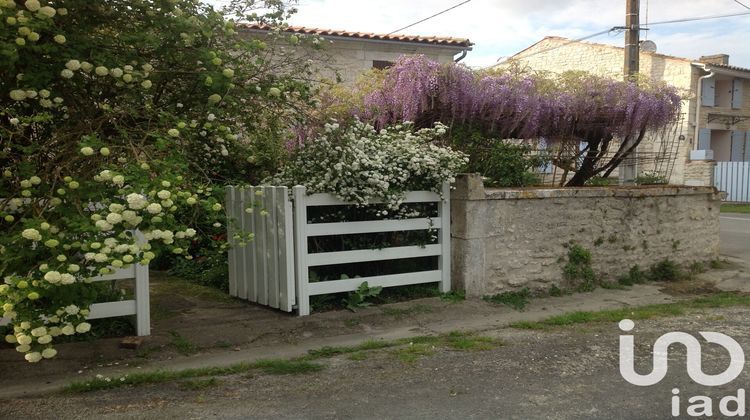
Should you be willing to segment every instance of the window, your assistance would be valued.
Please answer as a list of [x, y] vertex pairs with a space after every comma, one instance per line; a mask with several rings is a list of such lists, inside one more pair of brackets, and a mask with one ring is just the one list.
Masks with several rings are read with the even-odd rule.
[[390, 61], [380, 60], [373, 60], [372, 64], [372, 68], [381, 70], [386, 69], [391, 67], [394, 63]]
[[744, 79], [719, 79], [713, 77], [702, 81], [701, 103], [703, 106], [714, 107], [721, 107], [739, 109], [743, 107], [742, 100]]

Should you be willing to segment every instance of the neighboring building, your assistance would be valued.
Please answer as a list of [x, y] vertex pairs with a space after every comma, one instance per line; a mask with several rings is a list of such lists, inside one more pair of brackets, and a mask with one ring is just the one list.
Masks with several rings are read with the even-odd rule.
[[[326, 64], [338, 71], [344, 83], [351, 83], [362, 73], [373, 68], [385, 68], [389, 66], [401, 55], [421, 54], [433, 60], [443, 63], [462, 60], [472, 48], [472, 43], [467, 39], [430, 36], [418, 36], [395, 34], [391, 35], [291, 26], [284, 29], [285, 32], [300, 34], [316, 35], [333, 42], [324, 49], [331, 57], [334, 62]], [[249, 33], [264, 34], [273, 28], [263, 25], [249, 25], [240, 29]]]
[[[682, 111], [684, 115], [682, 127], [678, 133], [679, 143], [675, 145], [676, 157], [669, 181], [676, 184], [709, 184], [706, 176], [714, 165], [706, 165], [704, 161], [750, 161], [750, 69], [728, 65], [729, 56], [722, 54], [704, 57], [694, 60], [650, 52], [640, 51], [640, 73], [653, 79], [665, 82], [678, 88], [684, 96]], [[571, 70], [578, 70], [615, 78], [623, 78], [624, 51], [622, 47], [586, 42], [575, 42], [565, 38], [549, 36], [514, 55], [509, 59], [534, 70], [558, 73]], [[659, 148], [658, 144], [651, 147]]]

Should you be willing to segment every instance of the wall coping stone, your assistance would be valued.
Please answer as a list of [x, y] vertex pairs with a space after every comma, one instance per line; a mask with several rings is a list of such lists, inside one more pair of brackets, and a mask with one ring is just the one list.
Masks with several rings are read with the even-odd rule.
[[713, 196], [711, 200], [721, 200], [721, 194], [714, 186], [688, 186], [666, 185], [634, 186], [579, 187], [566, 187], [552, 188], [540, 187], [518, 188], [491, 188], [485, 189], [480, 174], [459, 174], [456, 180], [456, 190], [452, 194], [452, 199], [461, 200], [512, 200], [535, 199], [564, 198], [589, 198], [608, 197], [639, 198], [665, 196], [703, 195], [708, 194]]

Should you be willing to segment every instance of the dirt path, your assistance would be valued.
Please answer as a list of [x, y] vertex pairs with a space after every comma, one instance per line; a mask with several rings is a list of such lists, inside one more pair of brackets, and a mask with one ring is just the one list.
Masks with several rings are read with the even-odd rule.
[[[651, 387], [637, 387], [622, 380], [618, 368], [618, 337], [621, 332], [615, 323], [599, 323], [537, 331], [496, 328], [482, 333], [500, 339], [503, 344], [487, 350], [461, 351], [447, 347], [421, 349], [413, 359], [403, 357], [403, 350], [389, 349], [371, 351], [353, 360], [351, 354], [322, 359], [323, 371], [302, 375], [243, 374], [216, 378], [214, 382], [179, 382], [72, 395], [60, 395], [2, 401], [3, 413], [9, 418], [248, 418], [394, 418], [469, 418], [570, 419], [593, 418], [630, 419], [670, 418], [671, 389], [678, 387], [683, 396], [704, 395], [714, 397], [714, 410], [718, 415], [718, 397], [735, 393], [750, 380], [749, 369], [727, 386], [708, 388], [693, 383], [685, 372], [684, 350], [678, 345], [671, 354], [669, 374], [662, 382]], [[650, 371], [650, 347], [658, 336], [669, 331], [720, 331], [733, 337], [746, 349], [750, 349], [750, 308], [710, 309], [690, 315], [637, 322], [635, 331], [639, 372]], [[704, 346], [704, 372], [711, 373], [721, 372], [728, 363], [726, 352], [716, 346]]]

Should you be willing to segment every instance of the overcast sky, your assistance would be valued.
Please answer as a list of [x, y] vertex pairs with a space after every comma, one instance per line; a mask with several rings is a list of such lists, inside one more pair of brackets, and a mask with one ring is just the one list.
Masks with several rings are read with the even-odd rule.
[[[492, 64], [500, 57], [511, 55], [548, 35], [578, 38], [624, 24], [625, 0], [471, 0], [470, 2], [435, 18], [403, 31], [408, 34], [449, 36], [469, 39], [476, 44], [464, 61], [471, 66], [484, 66]], [[290, 22], [294, 25], [367, 32], [388, 33], [456, 4], [461, 0], [300, 0], [297, 14]], [[750, 15], [738, 17], [655, 26], [641, 34], [657, 44], [658, 52], [691, 58], [724, 52], [730, 55], [730, 64], [746, 67], [750, 67]], [[733, 0], [641, 0], [642, 22], [646, 20], [646, 12], [648, 7], [648, 22], [656, 22], [684, 18], [750, 12]], [[620, 32], [593, 37], [592, 42], [622, 45], [624, 35]], [[739, 0], [749, 6], [750, 0]], [[217, 3], [224, 0], [211, 0]]]

